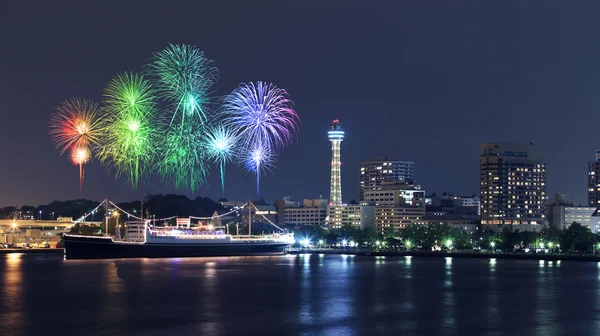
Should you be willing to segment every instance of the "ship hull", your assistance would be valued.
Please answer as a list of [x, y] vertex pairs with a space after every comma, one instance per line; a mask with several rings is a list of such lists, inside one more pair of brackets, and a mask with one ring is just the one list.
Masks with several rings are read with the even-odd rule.
[[224, 244], [149, 244], [113, 242], [110, 238], [98, 237], [92, 237], [70, 236], [65, 235], [64, 238], [66, 259], [95, 259], [118, 258], [163, 258], [186, 257], [223, 256], [237, 256], [262, 255], [280, 253], [284, 253], [290, 245], [289, 243], [279, 242], [228, 243]]

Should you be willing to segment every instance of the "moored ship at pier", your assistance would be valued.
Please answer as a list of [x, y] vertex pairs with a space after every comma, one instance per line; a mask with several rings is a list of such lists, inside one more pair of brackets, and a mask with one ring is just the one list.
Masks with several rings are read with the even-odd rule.
[[87, 236], [68, 234], [64, 234], [65, 254], [67, 259], [129, 258], [143, 257], [154, 258], [179, 257], [223, 256], [240, 256], [261, 254], [284, 253], [290, 245], [294, 243], [293, 233], [278, 233], [256, 236], [242, 236], [226, 234], [221, 231], [202, 231], [198, 228], [194, 229], [162, 228], [150, 228], [148, 222], [131, 222], [126, 224], [126, 233], [125, 240], [121, 240], [118, 233], [115, 238], [107, 236]]

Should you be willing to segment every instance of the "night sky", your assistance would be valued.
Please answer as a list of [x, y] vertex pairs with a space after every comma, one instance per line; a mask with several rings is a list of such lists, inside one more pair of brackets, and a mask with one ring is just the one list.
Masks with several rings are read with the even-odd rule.
[[[363, 1], [345, 0], [295, 1], [229, 0], [180, 2], [179, 1], [138, 1], [53, 2], [52, 6], [15, 1], [0, 5], [1, 52], [0, 95], [1, 126], [0, 139], [0, 206], [44, 203], [79, 197], [78, 169], [54, 149], [48, 134], [49, 116], [60, 102], [75, 96], [100, 100], [105, 83], [115, 74], [125, 71], [139, 71], [148, 58], [171, 42], [196, 45], [215, 61], [221, 75], [214, 94], [225, 95], [241, 82], [266, 80], [288, 90], [302, 121], [298, 141], [283, 151], [274, 173], [263, 179], [261, 196], [270, 201], [289, 194], [298, 198], [328, 196], [331, 148], [326, 135], [332, 119], [339, 118], [347, 134], [342, 146], [342, 189], [344, 200], [358, 199], [358, 162], [386, 155], [416, 162], [416, 179], [428, 193], [449, 189], [459, 194], [479, 193], [479, 144], [492, 141], [533, 142], [544, 147], [547, 153], [548, 193], [565, 192], [576, 203], [586, 204], [587, 165], [600, 145], [598, 126], [600, 122], [600, 4], [596, 1]], [[107, 195], [117, 201], [140, 199], [146, 193], [175, 193], [175, 189], [156, 180], [134, 191], [96, 162], [87, 165], [83, 198], [100, 199]], [[254, 177], [230, 166], [227, 172], [225, 196], [232, 200], [244, 200], [255, 196]], [[216, 198], [222, 196], [217, 169], [213, 169], [208, 184], [194, 194]]]

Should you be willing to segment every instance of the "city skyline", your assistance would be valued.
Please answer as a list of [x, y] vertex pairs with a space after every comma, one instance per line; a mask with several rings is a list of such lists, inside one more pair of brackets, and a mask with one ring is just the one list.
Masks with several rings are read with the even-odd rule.
[[[56, 199], [74, 199], [79, 197], [78, 169], [54, 152], [46, 132], [51, 111], [62, 101], [73, 96], [99, 101], [102, 87], [116, 71], [139, 71], [151, 52], [162, 48], [170, 42], [199, 45], [223, 72], [215, 91], [221, 96], [241, 82], [255, 79], [275, 82], [288, 90], [303, 121], [298, 141], [282, 153], [274, 173], [261, 180], [262, 197], [274, 200], [290, 193], [299, 199], [328, 195], [331, 155], [325, 132], [331, 119], [342, 119], [347, 136], [342, 147], [344, 170], [342, 176], [343, 200], [359, 199], [357, 163], [385, 155], [415, 163], [416, 179], [428, 193], [450, 189], [458, 194], [478, 193], [478, 146], [487, 142], [536, 143], [548, 151], [548, 195], [561, 191], [577, 204], [587, 204], [586, 167], [600, 145], [593, 137], [599, 106], [594, 92], [600, 47], [590, 41], [598, 40], [599, 22], [593, 18], [597, 9], [586, 2], [575, 8], [557, 1], [546, 3], [546, 15], [537, 15], [540, 6], [518, 2], [513, 6], [471, 3], [460, 4], [390, 3], [377, 7], [358, 1], [322, 4], [309, 1], [281, 8], [265, 3], [255, 6], [241, 4], [232, 11], [247, 14], [234, 21], [229, 4], [213, 4], [203, 7], [204, 20], [193, 20], [194, 4], [185, 11], [175, 5], [147, 5], [143, 15], [136, 15], [139, 3], [122, 4], [118, 10], [90, 4], [58, 5], [33, 13], [23, 4], [11, 3], [0, 24], [4, 31], [11, 31], [5, 43], [11, 47], [0, 56], [5, 67], [0, 87], [5, 94], [0, 103], [5, 127], [0, 136], [0, 145], [6, 161], [0, 168], [6, 192], [0, 195], [0, 205], [43, 204]], [[136, 191], [95, 163], [87, 164], [82, 197], [95, 200], [107, 196], [119, 200], [139, 199], [146, 193], [172, 193], [177, 191], [156, 180]], [[207, 185], [191, 195], [245, 199], [254, 194], [254, 177], [228, 167], [225, 193], [221, 192], [218, 170], [212, 169]], [[269, 32], [269, 38], [250, 41], [234, 33], [244, 29], [257, 36]], [[565, 121], [578, 134], [567, 142], [555, 134], [565, 134]], [[134, 40], [122, 31], [144, 31]], [[273, 44], [275, 40], [289, 43]]]

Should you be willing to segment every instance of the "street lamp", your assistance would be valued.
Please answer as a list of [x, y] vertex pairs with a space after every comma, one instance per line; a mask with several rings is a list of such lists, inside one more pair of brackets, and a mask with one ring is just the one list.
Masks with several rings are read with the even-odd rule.
[[490, 244], [494, 252], [495, 252], [495, 242], [491, 242]]
[[452, 241], [451, 239], [447, 239], [446, 242], [446, 246], [450, 249], [452, 249]]
[[318, 241], [319, 247], [321, 248], [323, 244], [323, 240], [322, 239]]
[[39, 220], [41, 221], [42, 210], [40, 210], [39, 213]]
[[410, 249], [411, 244], [412, 244], [410, 240], [407, 240], [404, 245], [405, 245], [405, 249]]
[[346, 247], [348, 242], [346, 242], [348, 241], [344, 239], [342, 242], [342, 246], [345, 247]]

